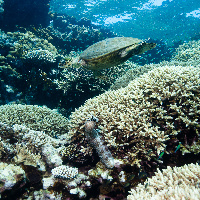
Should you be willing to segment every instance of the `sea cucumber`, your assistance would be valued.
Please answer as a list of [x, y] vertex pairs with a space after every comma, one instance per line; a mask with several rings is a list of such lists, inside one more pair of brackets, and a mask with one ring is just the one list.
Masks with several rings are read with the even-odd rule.
[[96, 122], [97, 119], [93, 117], [91, 119], [86, 121], [85, 124], [85, 130], [86, 136], [91, 146], [96, 149], [97, 152], [102, 162], [102, 164], [103, 162], [108, 169], [109, 167], [109, 169], [114, 167], [114, 158], [113, 158], [111, 153], [108, 148], [104, 143], [104, 141], [102, 137], [100, 136], [95, 128]]

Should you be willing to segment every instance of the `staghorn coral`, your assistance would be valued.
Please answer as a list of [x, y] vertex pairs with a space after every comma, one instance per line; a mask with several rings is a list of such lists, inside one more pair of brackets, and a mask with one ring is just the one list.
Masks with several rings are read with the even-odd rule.
[[[89, 113], [94, 116], [98, 117], [99, 121], [97, 123], [100, 133], [104, 138], [105, 142], [112, 154], [114, 158], [123, 159], [124, 164], [133, 166], [135, 164], [143, 169], [147, 170], [156, 165], [158, 156], [162, 151], [170, 152], [166, 151], [166, 142], [171, 138], [178, 137], [184, 145], [188, 144], [190, 146], [189, 151], [192, 152], [192, 146], [198, 145], [199, 139], [199, 106], [200, 100], [199, 95], [200, 79], [199, 68], [192, 67], [172, 66], [163, 66], [152, 70], [129, 83], [127, 87], [114, 91], [109, 91], [92, 99], [87, 100], [85, 104], [72, 113], [71, 117], [69, 134], [72, 135], [72, 139], [73, 143], [66, 147], [66, 156], [74, 162], [79, 162], [83, 163], [89, 160], [92, 161], [92, 153], [90, 148], [88, 151], [83, 151], [83, 148], [88, 149], [88, 143], [84, 131], [84, 122], [87, 118]], [[176, 148], [176, 143], [173, 143], [171, 148]], [[197, 147], [195, 153], [200, 153]], [[186, 139], [190, 136], [190, 140]]]
[[59, 135], [64, 134], [67, 132], [68, 128], [68, 119], [63, 116], [56, 111], [57, 110], [52, 110], [48, 108], [45, 106], [29, 105], [15, 104], [12, 104], [8, 105], [4, 105], [0, 106], [0, 121], [9, 125], [10, 126], [15, 125], [13, 124], [25, 125], [26, 127], [36, 131], [45, 131], [45, 133], [54, 137], [56, 137]]
[[185, 199], [192, 200], [200, 199], [200, 190], [199, 186], [200, 182], [200, 166], [197, 164], [188, 164], [190, 165], [185, 165], [181, 167], [173, 167], [175, 168], [168, 167], [161, 172], [159, 168], [153, 177], [146, 180], [143, 184], [139, 184], [135, 189], [131, 189], [130, 194], [127, 198], [129, 200], [159, 200], [161, 199], [170, 200], [174, 199], [179, 200]]

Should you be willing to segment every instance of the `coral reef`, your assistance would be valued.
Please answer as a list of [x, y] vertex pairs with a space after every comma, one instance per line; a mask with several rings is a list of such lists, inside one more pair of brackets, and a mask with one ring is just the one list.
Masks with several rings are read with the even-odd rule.
[[[59, 139], [55, 139], [49, 136], [41, 131], [37, 131], [31, 130], [24, 126], [16, 124], [12, 126], [2, 123], [0, 125], [2, 145], [1, 154], [3, 155], [2, 157], [7, 163], [10, 159], [10, 155], [12, 155], [16, 163], [23, 163], [26, 165], [30, 165], [36, 167], [42, 171], [46, 170], [45, 169], [45, 164], [46, 162], [46, 166], [57, 166], [62, 164], [62, 160], [60, 154], [64, 141]], [[8, 151], [9, 155], [5, 155]], [[41, 158], [45, 158], [45, 162]], [[65, 135], [66, 139], [67, 137], [66, 133]]]
[[20, 167], [12, 164], [8, 164], [6, 163], [0, 162], [0, 183], [1, 181], [0, 190], [0, 194], [6, 190], [10, 190], [11, 189], [15, 186], [19, 189], [21, 187], [25, 184], [26, 180], [25, 179], [25, 174], [24, 170]]
[[67, 133], [68, 127], [68, 119], [63, 116], [54, 110], [52, 110], [46, 107], [47, 106], [27, 105], [15, 104], [11, 104], [9, 105], [4, 105], [0, 106], [0, 121], [10, 126], [17, 124], [21, 125], [25, 125], [26, 127], [36, 131], [45, 131], [45, 133], [53, 137], [56, 137], [63, 134]]
[[2, 64], [0, 68], [1, 82], [1, 104], [4, 104], [13, 101], [20, 103], [24, 103], [28, 104], [37, 102], [37, 104], [43, 105], [47, 98], [49, 103], [45, 104], [51, 107], [53, 103], [59, 105], [60, 99], [55, 100], [55, 92], [58, 98], [62, 96], [62, 91], [55, 90], [57, 86], [52, 81], [59, 76], [58, 67], [58, 63], [62, 56], [58, 53], [56, 48], [50, 43], [46, 40], [36, 37], [33, 33], [29, 31], [25, 31], [25, 33], [21, 32], [9, 32], [6, 34], [3, 32], [1, 32], [0, 37], [0, 53], [1, 51], [0, 63]]
[[[179, 141], [183, 146], [188, 145], [187, 150], [198, 154], [199, 138], [199, 68], [192, 67], [172, 66], [163, 66], [152, 70], [129, 83], [127, 87], [114, 91], [109, 91], [92, 99], [87, 100], [86, 103], [77, 110], [71, 114], [70, 128], [69, 132], [72, 137], [73, 144], [70, 144], [66, 149], [66, 156], [74, 162], [85, 162], [92, 161], [94, 153], [88, 146], [88, 142], [85, 136], [84, 127], [85, 120], [91, 115], [95, 116], [100, 120], [96, 123], [100, 131], [100, 135], [104, 138], [105, 142], [112, 154], [114, 158], [123, 159], [124, 164], [133, 166], [136, 165], [145, 171], [149, 170], [157, 165], [159, 161], [158, 157], [163, 151], [168, 154], [174, 152]], [[184, 152], [184, 148], [180, 150]]]
[[193, 41], [189, 41], [186, 43], [184, 43], [178, 47], [173, 55], [172, 60], [175, 63], [183, 65], [183, 64], [189, 66], [189, 65], [196, 66], [200, 65], [200, 40], [195, 41], [194, 39]]
[[184, 199], [193, 200], [200, 199], [200, 190], [199, 186], [200, 182], [200, 168], [199, 164], [190, 164], [180, 167], [173, 167], [175, 168], [168, 167], [162, 171], [162, 172], [158, 169], [154, 176], [152, 178], [148, 178], [143, 184], [139, 184], [135, 189], [131, 189], [130, 194], [127, 198], [129, 200], [149, 200], [172, 199], [180, 200]]
[[[77, 69], [72, 68], [64, 70], [58, 67], [58, 63], [62, 63], [69, 59], [68, 53], [73, 50], [80, 50], [80, 44], [82, 44], [82, 49], [85, 49], [93, 41], [97, 41], [103, 39], [109, 35], [113, 36], [112, 33], [99, 28], [95, 28], [92, 26], [85, 26], [79, 23], [74, 20], [74, 25], [69, 25], [73, 20], [67, 16], [60, 16], [55, 15], [54, 17], [53, 24], [48, 27], [38, 29], [34, 27], [22, 28], [15, 32], [6, 32], [0, 31], [0, 73], [2, 81], [0, 82], [1, 96], [0, 103], [3, 104], [14, 101], [18, 103], [45, 105], [52, 108], [60, 108], [60, 111], [67, 116], [75, 107], [79, 107], [87, 99], [99, 94], [107, 89], [114, 80], [116, 76], [121, 74], [125, 70], [114, 68], [116, 69], [103, 72], [103, 76], [106, 74], [105, 79], [98, 80], [93, 77], [93, 73], [85, 70], [81, 68]], [[79, 37], [74, 37], [78, 31]], [[79, 97], [79, 101], [73, 101]], [[87, 93], [87, 97], [83, 92]], [[88, 89], [88, 84], [90, 85]]]
[[[48, 0], [21, 1], [19, 5], [13, 0], [4, 1], [0, 0], [0, 52], [0, 173], [0, 199], [7, 199], [99, 199], [126, 199], [128, 192], [132, 187], [131, 194], [128, 198], [133, 199], [139, 195], [138, 199], [144, 196], [154, 199], [153, 194], [159, 198], [168, 194], [172, 196], [177, 192], [177, 199], [183, 196], [189, 198], [183, 190], [183, 186], [191, 197], [199, 195], [199, 164], [182, 165], [198, 161], [200, 152], [199, 115], [200, 102], [199, 41], [190, 41], [179, 46], [170, 61], [171, 54], [174, 48], [170, 49], [161, 41], [157, 41], [158, 45], [151, 54], [145, 54], [140, 57], [135, 57], [122, 65], [103, 70], [100, 79], [95, 78], [92, 72], [81, 67], [77, 68], [68, 67], [63, 69], [62, 66], [69, 62], [71, 58], [92, 44], [103, 39], [116, 36], [113, 32], [92, 24], [90, 20], [83, 18], [78, 21], [73, 17], [48, 12]], [[27, 9], [33, 4], [33, 10]], [[24, 20], [28, 15], [31, 20]], [[70, 115], [70, 120], [65, 117]], [[153, 176], [158, 167], [158, 172]], [[161, 173], [162, 168], [167, 168]], [[150, 62], [155, 64], [146, 64]]]
[[[23, 63], [24, 62], [28, 62], [32, 64], [32, 66], [36, 64], [40, 66], [45, 65], [43, 64], [48, 64], [49, 69], [52, 66], [49, 64], [54, 63], [55, 63], [56, 59], [59, 55], [56, 48], [50, 43], [47, 40], [38, 38], [38, 37], [31, 32], [29, 31], [24, 32], [26, 33], [20, 32], [7, 32], [7, 34], [3, 33], [1, 35], [0, 45], [1, 45], [2, 56], [4, 56], [6, 61], [10, 64], [11, 61], [17, 59], [21, 59]], [[18, 62], [16, 67], [20, 67]], [[45, 63], [40, 63], [40, 62], [44, 62]], [[56, 65], [54, 64], [54, 68]]]

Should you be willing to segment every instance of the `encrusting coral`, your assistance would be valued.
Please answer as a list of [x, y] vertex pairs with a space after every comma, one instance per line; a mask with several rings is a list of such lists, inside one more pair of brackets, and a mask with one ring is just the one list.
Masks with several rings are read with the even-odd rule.
[[[192, 67], [172, 66], [163, 66], [152, 70], [129, 83], [127, 87], [114, 91], [110, 91], [91, 99], [87, 100], [85, 104], [71, 114], [70, 128], [69, 133], [72, 137], [72, 141], [66, 149], [66, 157], [74, 162], [79, 162], [83, 163], [93, 159], [92, 157], [93, 153], [88, 142], [84, 132], [84, 125], [86, 120], [90, 114], [100, 119], [96, 124], [100, 130], [99, 133], [104, 139], [112, 155], [116, 159], [123, 159], [124, 164], [141, 167], [141, 165], [143, 170], [155, 166], [159, 156], [164, 151], [170, 154], [166, 149], [166, 143], [169, 139], [172, 143], [168, 148], [176, 149], [179, 140], [183, 145], [190, 145], [187, 149], [191, 152], [193, 151], [192, 146], [199, 146], [199, 116], [200, 92], [199, 68]], [[195, 148], [195, 153], [199, 153], [199, 148]]]
[[191, 200], [195, 200], [200, 199], [200, 190], [199, 186], [200, 182], [200, 168], [199, 164], [188, 164], [190, 165], [185, 165], [181, 167], [176, 167], [172, 168], [168, 166], [167, 169], [162, 170], [162, 172], [158, 169], [154, 176], [153, 177], [146, 180], [143, 184], [139, 184], [135, 189], [131, 189], [130, 194], [127, 198], [129, 200], [162, 200], [160, 199], [167, 200], [173, 200], [171, 199], [181, 200], [186, 199]]

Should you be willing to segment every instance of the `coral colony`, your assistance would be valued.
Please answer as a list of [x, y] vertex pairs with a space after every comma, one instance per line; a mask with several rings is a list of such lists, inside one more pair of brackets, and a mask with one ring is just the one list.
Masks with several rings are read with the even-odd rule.
[[[134, 63], [130, 60], [121, 65], [101, 70], [101, 79], [95, 78], [92, 71], [80, 67], [76, 68], [70, 67], [62, 68], [70, 59], [90, 45], [106, 38], [117, 37], [114, 33], [94, 25], [87, 19], [76, 20], [66, 15], [47, 15], [49, 0], [40, 1], [45, 11], [41, 15], [46, 13], [44, 25], [51, 17], [52, 23], [47, 27], [40, 27], [43, 21], [31, 18], [32, 23], [26, 26], [18, 17], [21, 9], [15, 9], [9, 13], [8, 2], [14, 2], [0, 0], [0, 53], [0, 196], [1, 200], [12, 199], [30, 199], [75, 200], [79, 199], [88, 200], [104, 199], [109, 200], [119, 200], [123, 199], [134, 200], [186, 199], [193, 200], [200, 199], [200, 168], [199, 164], [200, 140], [200, 40], [196, 40], [185, 42], [175, 49], [172, 56], [161, 62], [142, 65]], [[17, 11], [15, 22], [19, 21], [19, 27], [5, 22]], [[144, 61], [148, 60], [147, 53], [144, 57]]]
[[[61, 199], [65, 197], [72, 199], [103, 198], [111, 198], [115, 197], [132, 199], [145, 198], [159, 199], [163, 195], [173, 195], [175, 199], [187, 198], [189, 193], [189, 199], [199, 198], [199, 177], [200, 171], [199, 164], [188, 164], [194, 162], [198, 162], [199, 150], [199, 130], [200, 80], [199, 61], [193, 66], [189, 66], [185, 63], [181, 66], [176, 65], [175, 56], [172, 61], [148, 65], [135, 71], [129, 70], [123, 75], [125, 82], [120, 77], [109, 91], [88, 100], [71, 114], [69, 120], [56, 110], [52, 110], [44, 106], [13, 104], [4, 105], [0, 106], [0, 128], [1, 134], [0, 147], [1, 163], [0, 168], [1, 174], [0, 179], [2, 183], [0, 190], [3, 198], [10, 195], [6, 192], [11, 190], [15, 193], [15, 188], [23, 190], [30, 184], [36, 189], [30, 193], [33, 198], [43, 198]], [[94, 188], [98, 188], [97, 195], [93, 193]], [[20, 196], [24, 197], [25, 193], [21, 192]], [[167, 175], [170, 179], [163, 179]], [[175, 167], [177, 164], [184, 167]], [[183, 190], [187, 184], [187, 190]], [[163, 185], [164, 189], [158, 186]], [[119, 88], [119, 84], [124, 86]], [[190, 55], [190, 63], [192, 55]]]

